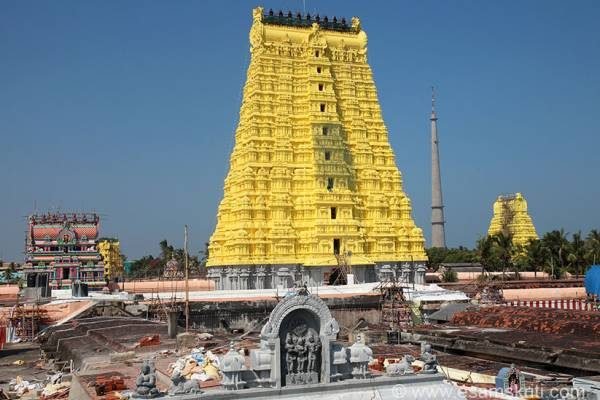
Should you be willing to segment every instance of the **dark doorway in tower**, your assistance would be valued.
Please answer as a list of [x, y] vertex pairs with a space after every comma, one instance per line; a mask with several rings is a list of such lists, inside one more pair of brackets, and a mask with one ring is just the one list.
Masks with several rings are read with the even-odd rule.
[[65, 279], [69, 279], [70, 277], [70, 268], [63, 268], [63, 277], [61, 278]]
[[328, 283], [328, 285], [332, 286], [335, 285], [345, 285], [347, 284], [347, 280], [346, 276], [340, 267], [335, 267], [329, 276]]
[[339, 238], [335, 238], [334, 240], [333, 238], [333, 251], [335, 255], [339, 255], [340, 253], [340, 240]]

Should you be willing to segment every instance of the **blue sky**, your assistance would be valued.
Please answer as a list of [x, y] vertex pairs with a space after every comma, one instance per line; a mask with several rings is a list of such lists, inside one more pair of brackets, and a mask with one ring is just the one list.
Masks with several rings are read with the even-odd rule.
[[[156, 252], [163, 237], [181, 246], [184, 223], [190, 226], [192, 250], [197, 253], [212, 232], [232, 146], [249, 56], [248, 39], [252, 8], [259, 3], [244, 1], [2, 1], [0, 5], [0, 257], [21, 261], [26, 215], [36, 209], [95, 210], [103, 214], [103, 234], [118, 236], [129, 259]], [[360, 18], [369, 38], [369, 59], [374, 75], [384, 116], [417, 224], [430, 233], [430, 166], [429, 131], [430, 85], [437, 85], [443, 187], [446, 207], [448, 245], [472, 245], [487, 230], [493, 201], [499, 193], [520, 191], [526, 196], [538, 233], [562, 227], [570, 232], [600, 228], [599, 186], [600, 26], [600, 2], [596, 1], [364, 1], [306, 1], [307, 12]], [[302, 10], [302, 1], [264, 1], [264, 8]]]

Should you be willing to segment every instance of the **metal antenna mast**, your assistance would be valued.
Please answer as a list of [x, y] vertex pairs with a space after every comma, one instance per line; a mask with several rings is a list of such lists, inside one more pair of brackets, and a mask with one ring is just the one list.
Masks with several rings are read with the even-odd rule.
[[186, 224], [184, 227], [184, 246], [185, 268], [185, 309], [186, 329], [186, 333], [189, 328], [189, 288], [188, 273], [189, 269], [188, 262], [188, 227]]

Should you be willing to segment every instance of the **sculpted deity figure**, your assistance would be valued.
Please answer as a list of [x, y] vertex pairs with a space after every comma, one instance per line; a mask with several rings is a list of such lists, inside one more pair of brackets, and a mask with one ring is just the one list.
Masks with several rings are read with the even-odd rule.
[[421, 354], [420, 360], [424, 362], [424, 365], [422, 371], [424, 373], [433, 373], [437, 372], [437, 358], [432, 352], [431, 345], [427, 343], [422, 343]]
[[297, 359], [296, 346], [297, 342], [297, 338], [288, 333], [286, 337], [285, 346], [286, 351], [286, 355], [287, 369], [289, 374], [294, 374], [294, 365]]
[[253, 21], [256, 22], [262, 22], [263, 14], [263, 10], [265, 10], [261, 7], [257, 7], [253, 9]]
[[249, 36], [251, 48], [251, 51], [259, 47], [263, 44], [263, 25], [262, 21], [263, 15], [263, 7], [258, 7], [253, 10], [253, 24]]
[[298, 360], [297, 366], [298, 364], [297, 371], [299, 373], [305, 373], [306, 371], [305, 366], [306, 368], [307, 356], [307, 350], [306, 341], [304, 337], [300, 337], [298, 340], [296, 347], [296, 348]]
[[315, 338], [314, 332], [310, 332], [308, 336], [307, 342], [308, 360], [308, 371], [316, 371], [316, 366], [317, 356], [321, 346], [318, 338]]
[[140, 374], [136, 380], [136, 394], [133, 396], [140, 398], [150, 398], [155, 397], [159, 395], [159, 391], [156, 387], [156, 379], [155, 375], [152, 371], [150, 364], [148, 362], [144, 362], [142, 366]]
[[298, 291], [298, 294], [301, 295], [306, 296], [310, 294], [308, 290], [307, 284], [308, 283], [304, 282]]

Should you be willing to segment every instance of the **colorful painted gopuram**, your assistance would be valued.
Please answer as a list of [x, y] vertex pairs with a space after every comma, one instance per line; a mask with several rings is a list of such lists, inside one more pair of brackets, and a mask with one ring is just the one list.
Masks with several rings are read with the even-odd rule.
[[50, 213], [46, 214], [33, 214], [28, 217], [28, 226], [26, 238], [26, 253], [23, 271], [28, 277], [28, 282], [33, 281], [36, 275], [44, 275], [52, 288], [62, 288], [69, 287], [77, 280], [89, 284], [91, 288], [104, 285], [104, 266], [101, 255], [98, 250], [97, 241], [99, 231], [100, 217], [94, 213]]
[[493, 216], [489, 226], [488, 235], [490, 236], [501, 233], [508, 235], [512, 235], [513, 244], [517, 246], [526, 246], [530, 239], [539, 239], [531, 218], [528, 213], [526, 200], [520, 192], [515, 194], [503, 195], [498, 197], [493, 206]]
[[210, 277], [220, 289], [264, 288], [291, 285], [300, 281], [312, 285], [330, 282], [341, 267], [352, 272], [355, 282], [371, 282], [395, 276], [411, 281], [423, 281], [425, 259], [423, 231], [415, 225], [411, 215], [411, 202], [403, 191], [401, 174], [397, 167], [384, 122], [371, 69], [367, 61], [367, 37], [358, 18], [352, 20], [268, 12], [256, 7], [250, 32], [251, 57], [229, 171], [224, 183], [224, 196], [219, 206], [216, 227], [210, 241], [208, 267]]

